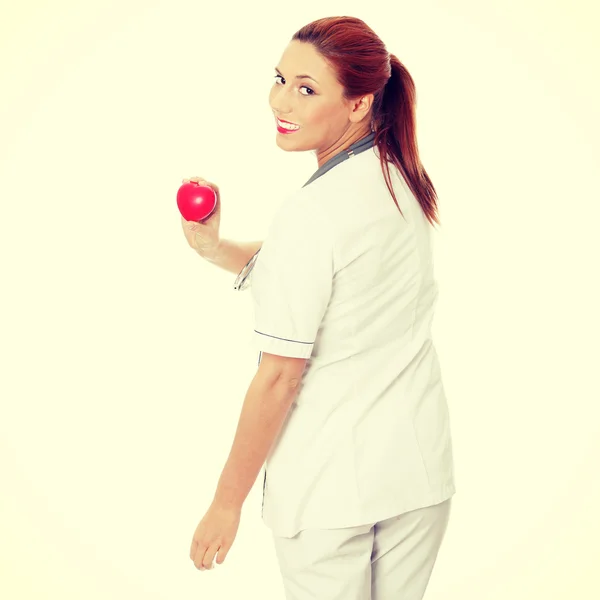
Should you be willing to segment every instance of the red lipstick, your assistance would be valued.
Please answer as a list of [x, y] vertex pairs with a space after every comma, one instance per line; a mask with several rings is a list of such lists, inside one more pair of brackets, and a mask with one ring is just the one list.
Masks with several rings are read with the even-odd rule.
[[[299, 126], [295, 124], [282, 119], [278, 119], [276, 116], [276, 120], [277, 130], [278, 132], [284, 134], [290, 134], [295, 132], [299, 130]], [[294, 129], [288, 129], [280, 126], [277, 122], [277, 120], [278, 120], [284, 123], [289, 123], [290, 125], [294, 125], [298, 128]]]

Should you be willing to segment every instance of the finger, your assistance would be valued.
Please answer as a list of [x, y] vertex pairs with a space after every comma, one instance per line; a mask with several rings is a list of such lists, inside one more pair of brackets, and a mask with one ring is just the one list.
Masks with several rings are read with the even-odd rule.
[[183, 216], [180, 216], [180, 220], [183, 228], [187, 229], [191, 229], [193, 228], [193, 230], [198, 229], [192, 226], [197, 225], [198, 225], [198, 222], [185, 219]]
[[213, 183], [203, 178], [199, 177], [198, 177], [194, 180], [198, 183], [202, 184], [218, 189], [216, 185]]
[[198, 232], [202, 229], [200, 228], [206, 227], [206, 225], [201, 223], [201, 222], [190, 221], [187, 226], [190, 232], [196, 233]]
[[198, 547], [198, 543], [195, 538], [194, 538], [191, 545], [189, 554], [192, 561], [195, 561], [195, 557]]
[[220, 542], [215, 542], [208, 548], [203, 561], [203, 565], [209, 570], [213, 568], [216, 554], [220, 546]]
[[194, 564], [196, 568], [202, 571], [207, 569], [204, 565], [207, 547], [203, 545], [200, 545], [195, 555]]
[[183, 230], [187, 237], [187, 231], [195, 231], [190, 229], [190, 227], [194, 225], [194, 221], [188, 221], [183, 218], [181, 220], [181, 225]]
[[217, 558], [216, 559], [216, 564], [220, 564], [219, 565], [223, 563], [228, 553], [230, 548], [230, 544], [223, 544], [219, 549]]

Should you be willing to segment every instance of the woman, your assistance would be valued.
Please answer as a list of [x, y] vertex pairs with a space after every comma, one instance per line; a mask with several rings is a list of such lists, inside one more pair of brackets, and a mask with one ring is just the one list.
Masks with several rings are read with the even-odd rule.
[[263, 242], [240, 244], [218, 238], [219, 210], [204, 225], [181, 220], [187, 240], [205, 259], [238, 274], [236, 290], [251, 284], [259, 365], [246, 397], [231, 453], [221, 475], [214, 500], [195, 532], [189, 557], [199, 569], [210, 568], [218, 551], [221, 564], [236, 536], [242, 504], [266, 458], [263, 488], [263, 521], [271, 528], [287, 599], [352, 600], [422, 599], [447, 526], [455, 486], [448, 408], [430, 328], [438, 293], [432, 265], [431, 227], [436, 220], [436, 192], [419, 159], [415, 131], [415, 87], [407, 70], [363, 21], [349, 17], [319, 19], [297, 31], [280, 59], [269, 99], [277, 127], [277, 143], [284, 151], [315, 151], [319, 168], [301, 189], [284, 199]]

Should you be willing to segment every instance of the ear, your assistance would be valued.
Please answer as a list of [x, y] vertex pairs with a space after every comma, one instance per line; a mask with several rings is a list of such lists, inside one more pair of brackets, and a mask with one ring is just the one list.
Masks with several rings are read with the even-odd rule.
[[350, 105], [350, 110], [349, 119], [351, 122], [358, 123], [368, 116], [374, 100], [374, 94], [368, 94], [357, 99], [351, 100]]

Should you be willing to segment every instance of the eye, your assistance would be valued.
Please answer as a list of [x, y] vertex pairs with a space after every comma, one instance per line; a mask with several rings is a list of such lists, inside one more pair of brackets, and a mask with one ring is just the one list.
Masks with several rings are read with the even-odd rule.
[[[307, 86], [301, 86], [300, 89], [304, 88], [310, 92], [310, 93], [305, 94], [301, 94], [307, 96], [311, 96], [315, 94], [314, 90], [313, 90]], [[278, 74], [274, 76], [276, 80], [279, 78], [280, 78], [285, 81], [283, 77], [283, 76], [282, 76]]]

